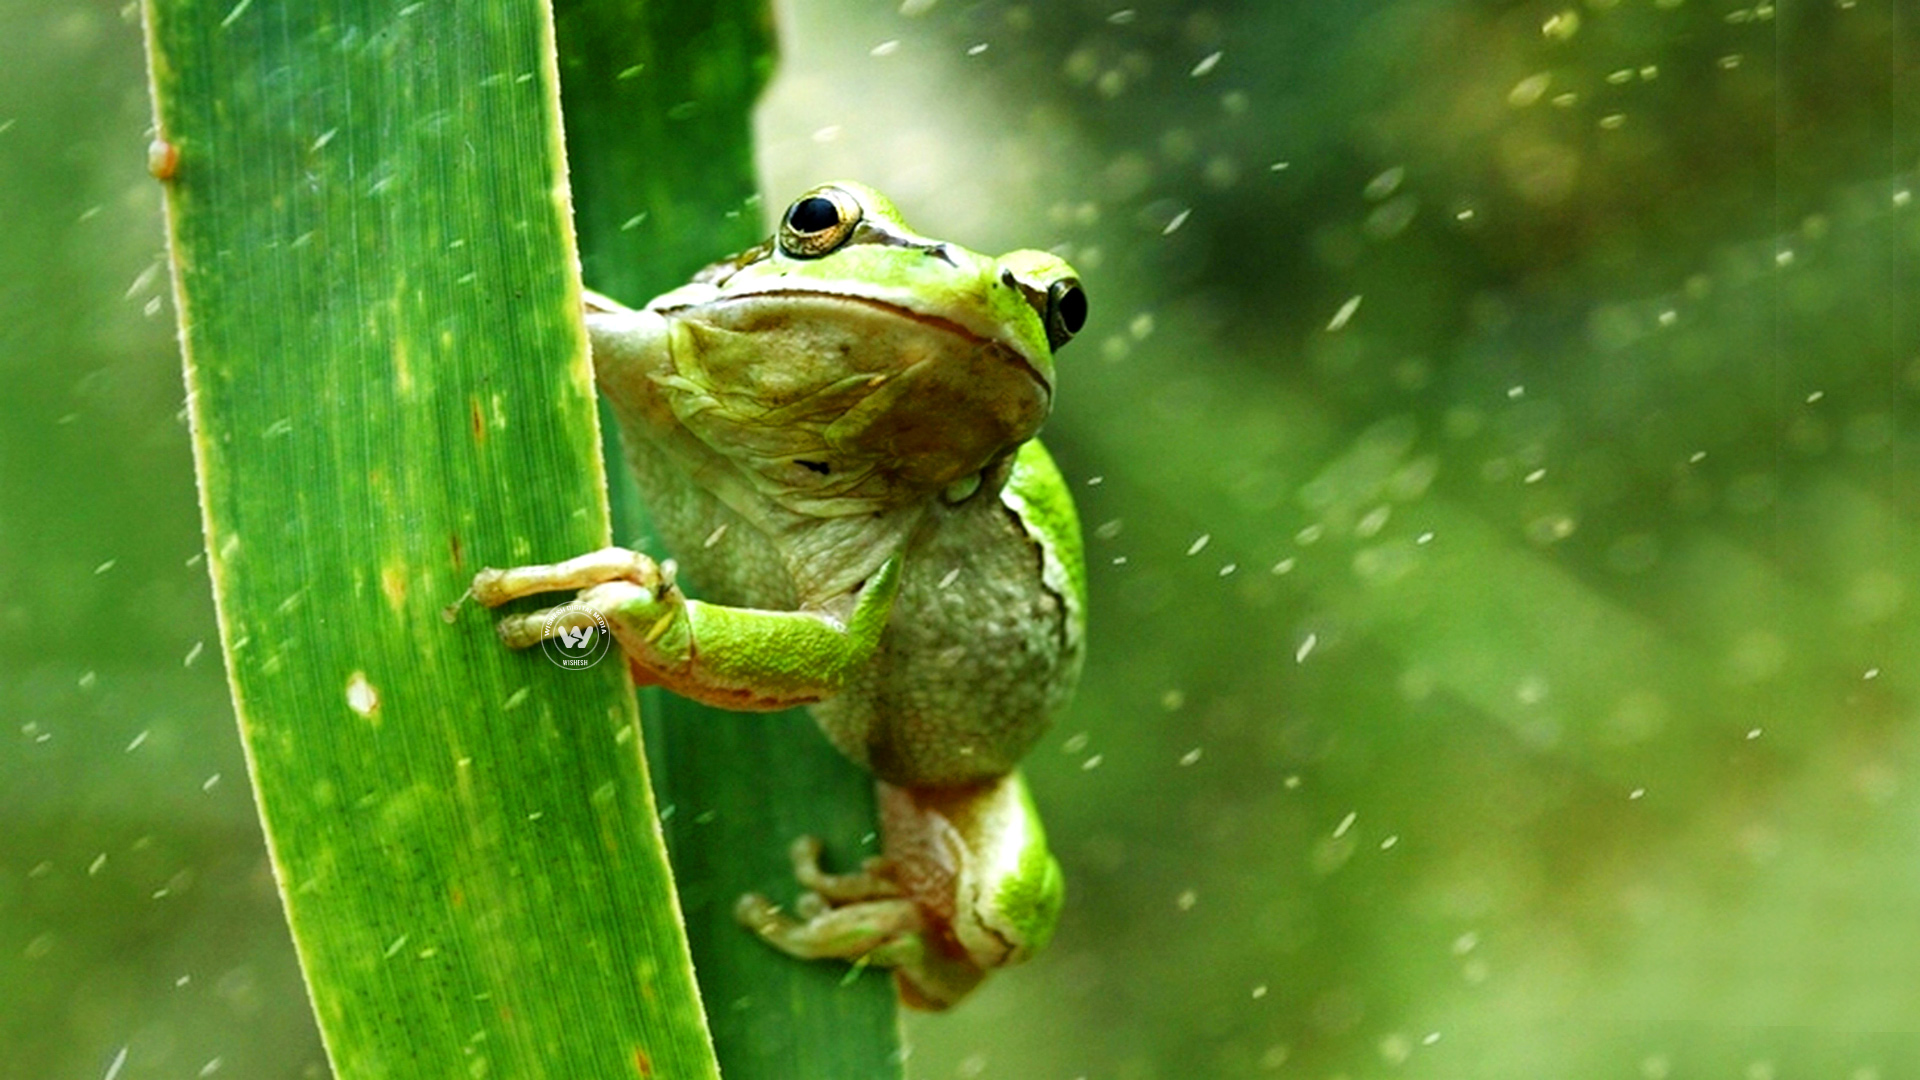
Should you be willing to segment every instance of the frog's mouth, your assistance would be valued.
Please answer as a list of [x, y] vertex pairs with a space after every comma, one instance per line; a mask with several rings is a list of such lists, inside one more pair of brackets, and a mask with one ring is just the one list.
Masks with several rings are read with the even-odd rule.
[[952, 319], [915, 310], [886, 300], [819, 289], [779, 288], [721, 299], [714, 304], [723, 307], [732, 304], [749, 304], [757, 300], [773, 298], [788, 302], [811, 301], [834, 305], [852, 305], [904, 320], [943, 334], [951, 335], [998, 356], [1023, 371], [1038, 385], [1050, 402], [1053, 388], [1051, 381], [1017, 346], [996, 337], [982, 334]]
[[821, 491], [878, 482], [885, 488], [939, 489], [974, 472], [1036, 434], [1051, 409], [1051, 385], [1041, 367], [1006, 340], [979, 332], [953, 319], [877, 299], [817, 289], [789, 288], [726, 298], [683, 309], [678, 334], [687, 334], [687, 350], [675, 349], [676, 382], [698, 390], [675, 403], [674, 410], [714, 448], [763, 462], [759, 469]]

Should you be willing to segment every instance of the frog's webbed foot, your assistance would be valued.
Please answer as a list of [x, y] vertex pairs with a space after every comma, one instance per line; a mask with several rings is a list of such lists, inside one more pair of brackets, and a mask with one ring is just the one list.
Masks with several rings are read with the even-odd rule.
[[[539, 564], [502, 569], [484, 568], [473, 579], [471, 593], [482, 606], [495, 607], [518, 598], [548, 592], [592, 590], [613, 599], [631, 600], [634, 596], [663, 597], [673, 589], [673, 563], [658, 563], [646, 554], [612, 546], [553, 564]], [[511, 648], [522, 649], [539, 644], [556, 608], [549, 608], [502, 618], [498, 624], [499, 637]]]
[[794, 841], [790, 852], [796, 880], [804, 889], [789, 914], [760, 893], [744, 894], [735, 904], [735, 918], [773, 947], [801, 959], [834, 959], [893, 969], [905, 1003], [923, 1009], [943, 1009], [955, 1003], [981, 981], [985, 972], [965, 960], [951, 955], [939, 946], [937, 929], [921, 904], [907, 897], [892, 875], [892, 866], [884, 857], [867, 858], [859, 872], [831, 874], [820, 867], [821, 842], [810, 836]]

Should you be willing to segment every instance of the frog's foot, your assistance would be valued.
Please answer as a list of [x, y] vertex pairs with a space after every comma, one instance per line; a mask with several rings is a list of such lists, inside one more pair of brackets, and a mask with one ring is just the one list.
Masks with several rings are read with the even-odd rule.
[[[659, 564], [647, 555], [622, 548], [611, 547], [559, 562], [502, 569], [484, 568], [473, 579], [471, 593], [482, 606], [495, 607], [512, 600], [539, 593], [584, 590], [609, 594], [606, 599], [630, 600], [635, 594], [650, 599], [662, 596], [673, 588], [673, 563]], [[497, 626], [502, 641], [511, 648], [524, 649], [540, 643], [556, 609], [550, 608], [503, 618]]]
[[735, 918], [773, 946], [794, 956], [809, 959], [833, 958], [891, 966], [905, 939], [918, 939], [924, 924], [917, 904], [903, 898], [864, 901], [836, 906], [818, 893], [806, 893], [796, 903], [796, 914], [789, 914], [761, 894], [746, 894], [735, 905]]
[[813, 837], [801, 837], [789, 849], [797, 881], [806, 888], [788, 913], [759, 893], [743, 895], [735, 905], [735, 918], [773, 947], [801, 959], [834, 959], [893, 969], [904, 1002], [919, 1009], [944, 1009], [966, 995], [985, 977], [982, 969], [940, 948], [937, 929], [919, 903], [906, 897], [891, 875], [891, 866], [885, 858], [868, 858], [859, 872], [833, 875], [819, 866], [820, 842]]
[[819, 863], [823, 845], [817, 837], [801, 836], [792, 843], [789, 853], [796, 881], [812, 895], [832, 903], [841, 904], [865, 900], [900, 897], [904, 893], [893, 879], [891, 861], [879, 856], [871, 856], [864, 860], [861, 870], [854, 873], [836, 874], [825, 871]]

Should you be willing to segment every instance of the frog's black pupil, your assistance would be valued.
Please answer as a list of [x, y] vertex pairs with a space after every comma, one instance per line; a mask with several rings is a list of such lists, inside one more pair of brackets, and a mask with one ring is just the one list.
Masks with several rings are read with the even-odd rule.
[[790, 210], [787, 218], [788, 224], [794, 231], [803, 234], [811, 234], [825, 231], [840, 225], [839, 209], [833, 201], [825, 197], [813, 196], [798, 201]]
[[1070, 287], [1057, 300], [1057, 310], [1062, 326], [1071, 334], [1077, 334], [1084, 325], [1088, 314], [1088, 304], [1084, 291], [1078, 287]]

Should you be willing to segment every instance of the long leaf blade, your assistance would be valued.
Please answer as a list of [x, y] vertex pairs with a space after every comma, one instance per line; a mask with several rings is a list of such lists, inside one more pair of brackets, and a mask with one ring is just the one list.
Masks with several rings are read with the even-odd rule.
[[148, 0], [149, 47], [176, 278], [207, 538], [230, 681], [283, 900], [337, 1076], [715, 1076], [620, 666], [576, 672], [500, 648], [488, 614], [467, 605], [442, 618], [475, 567], [559, 557], [606, 543], [608, 530], [559, 142], [550, 14], [538, 0], [489, 4]]

